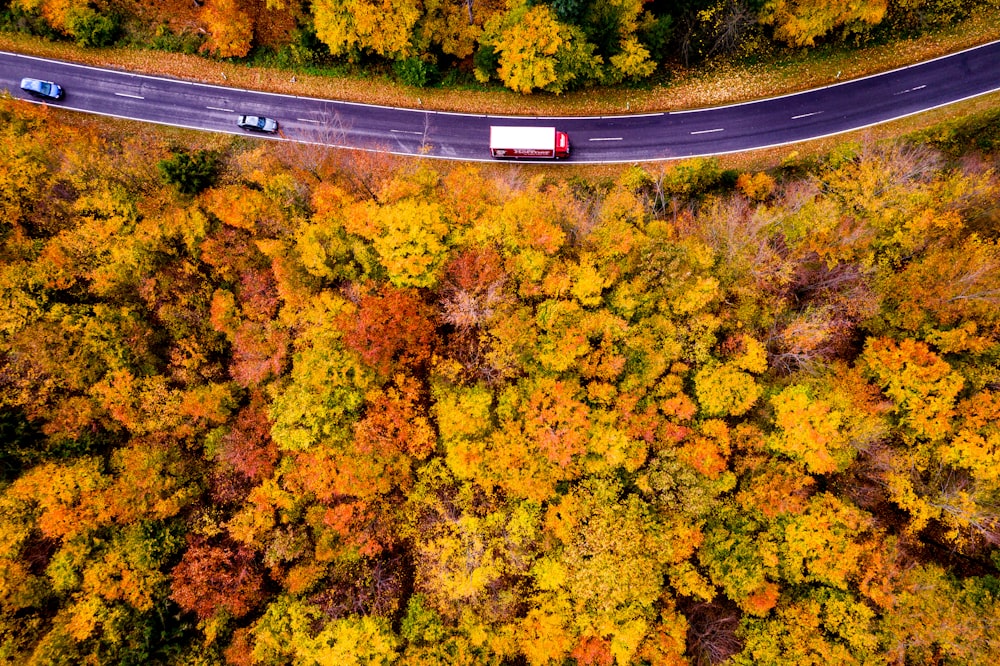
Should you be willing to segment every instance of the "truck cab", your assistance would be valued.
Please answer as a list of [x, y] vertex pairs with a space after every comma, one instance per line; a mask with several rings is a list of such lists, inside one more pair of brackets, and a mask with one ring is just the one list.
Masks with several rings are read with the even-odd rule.
[[555, 158], [568, 158], [570, 154], [570, 146], [568, 134], [566, 132], [556, 131], [556, 139]]

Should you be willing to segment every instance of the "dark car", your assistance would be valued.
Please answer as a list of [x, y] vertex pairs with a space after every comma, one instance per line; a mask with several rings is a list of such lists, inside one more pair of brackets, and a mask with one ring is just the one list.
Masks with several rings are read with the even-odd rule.
[[269, 133], [275, 133], [278, 129], [278, 124], [276, 120], [270, 118], [248, 115], [238, 115], [237, 124], [240, 128]]
[[63, 97], [64, 92], [61, 86], [55, 83], [31, 78], [23, 78], [20, 84], [20, 88], [25, 91], [34, 95], [58, 100]]

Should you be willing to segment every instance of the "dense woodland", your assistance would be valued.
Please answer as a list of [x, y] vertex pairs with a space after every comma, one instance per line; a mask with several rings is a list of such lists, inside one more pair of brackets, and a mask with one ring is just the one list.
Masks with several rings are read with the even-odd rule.
[[102, 138], [45, 108], [0, 100], [0, 662], [16, 664], [443, 664], [939, 664], [1000, 663], [1000, 187], [992, 151], [956, 153], [955, 129], [891, 144], [844, 144], [821, 160], [790, 159], [770, 174], [723, 171], [711, 159], [624, 169], [615, 179], [563, 178], [512, 165], [460, 166], [240, 138], [218, 138], [213, 150], [181, 145], [150, 127], [104, 125]]
[[590, 85], [635, 84], [668, 78], [670, 65], [700, 63], [710, 59], [764, 58], [778, 48], [807, 48], [830, 42], [851, 44], [897, 38], [957, 22], [979, 6], [1000, 7], [998, 0], [333, 0], [0, 0], [0, 29], [26, 31], [56, 39], [71, 39], [83, 46], [103, 46], [118, 43], [203, 54], [220, 58], [257, 58], [286, 67], [334, 66], [348, 62], [364, 71], [390, 67], [399, 79], [411, 85], [453, 84], [474, 78], [483, 83], [494, 81], [522, 93], [542, 90], [557, 93]]

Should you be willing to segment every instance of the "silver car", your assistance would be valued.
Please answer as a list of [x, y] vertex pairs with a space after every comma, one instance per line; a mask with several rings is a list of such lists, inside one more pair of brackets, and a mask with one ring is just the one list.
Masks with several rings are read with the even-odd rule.
[[22, 78], [20, 85], [21, 89], [31, 94], [57, 100], [63, 97], [64, 92], [61, 86], [55, 83], [31, 78]]
[[276, 120], [270, 118], [247, 115], [238, 116], [237, 124], [240, 128], [269, 133], [275, 133], [278, 129], [278, 124]]

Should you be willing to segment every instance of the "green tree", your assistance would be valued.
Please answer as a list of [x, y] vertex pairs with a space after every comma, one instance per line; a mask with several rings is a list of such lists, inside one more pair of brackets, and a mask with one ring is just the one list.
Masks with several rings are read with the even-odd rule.
[[175, 187], [183, 194], [194, 195], [211, 186], [214, 182], [218, 171], [219, 163], [218, 155], [214, 151], [202, 150], [191, 152], [177, 151], [169, 158], [160, 161], [157, 166], [164, 180]]

